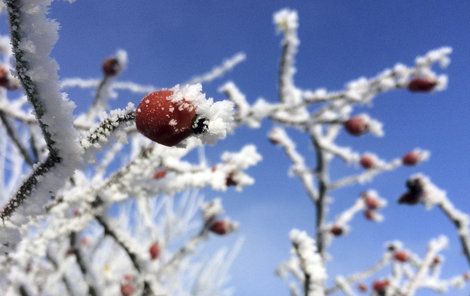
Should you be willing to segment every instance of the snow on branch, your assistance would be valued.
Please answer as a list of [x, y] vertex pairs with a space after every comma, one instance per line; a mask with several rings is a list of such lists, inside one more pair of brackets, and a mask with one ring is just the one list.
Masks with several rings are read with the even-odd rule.
[[399, 203], [404, 204], [413, 205], [419, 203], [423, 203], [428, 209], [435, 205], [439, 207], [446, 216], [455, 226], [461, 243], [463, 252], [469, 264], [470, 264], [470, 217], [465, 213], [456, 208], [447, 196], [446, 192], [437, 187], [426, 175], [418, 174], [410, 177], [407, 182], [408, 191], [402, 195], [398, 201]]
[[303, 284], [304, 286], [304, 292], [306, 296], [324, 296], [325, 294], [324, 287], [327, 276], [323, 261], [316, 249], [315, 242], [312, 238], [311, 239], [305, 231], [300, 231], [295, 229], [290, 232], [289, 236], [293, 246], [293, 251], [299, 259], [300, 268], [304, 274]]
[[[58, 37], [58, 24], [46, 18], [46, 14], [51, 1], [39, 1], [23, 0], [21, 1], [7, 1], [13, 50], [16, 60], [16, 70], [29, 100], [33, 107], [47, 145], [49, 152], [47, 160], [37, 166], [33, 172], [23, 183], [15, 196], [1, 210], [0, 217], [4, 220], [11, 217], [13, 223], [19, 226], [24, 224], [26, 217], [39, 215], [44, 212], [42, 206], [65, 182], [73, 173], [80, 162], [81, 156], [81, 150], [78, 141], [78, 134], [73, 125], [72, 111], [75, 105], [68, 100], [65, 95], [60, 93], [56, 62], [49, 57], [50, 52]], [[12, 217], [20, 206], [23, 206], [22, 210]], [[2, 238], [2, 245], [8, 242], [8, 238]]]

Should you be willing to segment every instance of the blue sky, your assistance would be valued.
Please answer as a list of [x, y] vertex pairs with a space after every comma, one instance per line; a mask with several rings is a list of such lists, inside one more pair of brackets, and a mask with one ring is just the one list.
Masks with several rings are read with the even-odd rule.
[[[437, 210], [426, 211], [421, 207], [399, 207], [394, 201], [404, 190], [404, 181], [409, 175], [420, 171], [428, 174], [437, 185], [445, 189], [456, 205], [470, 214], [469, 192], [470, 164], [469, 92], [470, 82], [470, 1], [404, 1], [255, 1], [177, 0], [167, 1], [79, 0], [70, 5], [65, 1], [56, 1], [50, 14], [61, 23], [61, 35], [53, 54], [61, 66], [60, 77], [99, 77], [101, 60], [121, 48], [128, 50], [130, 64], [121, 79], [165, 87], [170, 87], [210, 68], [235, 52], [244, 51], [249, 58], [226, 77], [206, 85], [205, 90], [211, 97], [222, 98], [216, 90], [227, 79], [234, 80], [251, 101], [261, 96], [276, 101], [276, 81], [280, 36], [276, 35], [272, 23], [272, 14], [283, 6], [299, 10], [301, 46], [297, 61], [298, 69], [296, 80], [299, 87], [341, 89], [347, 81], [363, 75], [371, 76], [398, 62], [413, 64], [414, 57], [434, 48], [446, 45], [453, 46], [452, 63], [447, 71], [450, 81], [448, 91], [427, 95], [411, 94], [405, 91], [398, 91], [379, 96], [370, 110], [371, 115], [384, 121], [386, 136], [382, 140], [368, 136], [357, 138], [342, 136], [340, 142], [354, 147], [359, 151], [373, 151], [388, 160], [418, 146], [432, 151], [431, 160], [418, 168], [406, 168], [378, 177], [374, 183], [335, 192], [331, 216], [348, 207], [362, 190], [373, 187], [390, 202], [384, 212], [386, 219], [383, 224], [373, 224], [358, 217], [353, 221], [351, 234], [334, 242], [330, 250], [334, 260], [327, 265], [332, 274], [341, 273], [347, 274], [357, 268], [363, 268], [380, 257], [384, 240], [399, 239], [416, 252], [424, 253], [428, 239], [442, 233], [449, 234], [451, 245], [444, 254], [448, 257], [443, 275], [448, 276], [462, 272], [468, 268], [461, 254], [459, 243], [451, 225]], [[293, 227], [312, 231], [314, 222], [313, 208], [298, 181], [287, 177], [288, 162], [281, 151], [269, 144], [265, 137], [272, 124], [266, 121], [258, 131], [242, 127], [229, 138], [208, 149], [208, 154], [215, 161], [222, 150], [236, 150], [246, 143], [255, 143], [264, 157], [263, 163], [250, 171], [256, 179], [256, 185], [240, 193], [232, 191], [222, 194], [229, 215], [241, 222], [240, 234], [246, 238], [244, 247], [233, 269], [232, 276], [237, 295], [287, 295], [287, 288], [272, 274], [278, 263], [289, 256], [288, 232]], [[312, 151], [306, 138], [292, 131], [309, 163], [313, 163]], [[345, 175], [344, 165], [338, 163], [333, 166], [333, 176]], [[115, 105], [124, 106], [128, 101], [139, 102], [139, 97], [121, 97]], [[453, 291], [452, 295], [469, 295], [469, 287], [462, 291]], [[80, 107], [89, 98], [74, 98]], [[418, 295], [434, 295], [423, 291]]]

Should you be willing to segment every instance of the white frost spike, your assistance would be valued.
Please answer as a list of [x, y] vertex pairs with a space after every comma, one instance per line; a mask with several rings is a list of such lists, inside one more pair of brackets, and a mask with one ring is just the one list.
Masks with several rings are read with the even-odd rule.
[[126, 51], [121, 49], [119, 49], [116, 53], [116, 55], [115, 56], [118, 62], [121, 67], [120, 71], [122, 71], [127, 67], [128, 61], [128, 55]]
[[202, 140], [203, 143], [214, 144], [218, 139], [225, 138], [234, 126], [233, 110], [234, 108], [233, 103], [227, 100], [215, 102], [214, 103], [212, 98], [206, 98], [205, 94], [202, 91], [202, 84], [189, 84], [183, 86], [177, 85], [169, 90], [173, 91], [173, 95], [169, 99], [173, 101], [173, 102], [186, 101], [196, 107], [196, 114], [202, 118], [206, 118], [207, 128], [203, 133], [197, 136]]
[[294, 10], [286, 9], [282, 9], [274, 14], [273, 20], [275, 24], [279, 31], [283, 31], [284, 32], [288, 30], [294, 30], [298, 28], [298, 16], [296, 11]]
[[222, 214], [224, 211], [221, 200], [220, 198], [216, 198], [210, 202], [206, 202], [201, 205], [202, 212], [204, 221], [208, 221], [212, 219], [218, 215]]

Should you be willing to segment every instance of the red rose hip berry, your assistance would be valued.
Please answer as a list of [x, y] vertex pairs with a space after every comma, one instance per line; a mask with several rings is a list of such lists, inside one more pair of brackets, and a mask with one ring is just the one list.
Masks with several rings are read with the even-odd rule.
[[360, 159], [360, 164], [363, 168], [367, 169], [371, 169], [375, 167], [376, 165], [376, 161], [374, 157], [372, 155], [368, 154], [364, 154]]
[[393, 256], [394, 260], [395, 260], [402, 263], [407, 262], [409, 260], [409, 256], [407, 252], [403, 251], [396, 251]]
[[149, 248], [150, 259], [154, 260], [158, 259], [161, 253], [161, 248], [158, 242], [153, 242]]
[[140, 133], [152, 140], [160, 144], [167, 146], [175, 146], [189, 136], [194, 133], [202, 132], [204, 128], [198, 128], [204, 125], [204, 121], [198, 120], [195, 125], [196, 116], [196, 108], [190, 103], [184, 100], [172, 101], [171, 97], [174, 91], [168, 90], [159, 90], [151, 93], [144, 97], [137, 109], [136, 114], [136, 126]]
[[102, 67], [103, 74], [106, 76], [116, 76], [122, 70], [122, 66], [120, 64], [118, 59], [116, 58], [108, 58], [103, 62]]
[[422, 161], [422, 154], [418, 151], [412, 151], [410, 152], [409, 152], [402, 157], [402, 163], [407, 166], [413, 166], [418, 164], [418, 163]]
[[333, 225], [330, 229], [329, 231], [332, 235], [337, 236], [341, 236], [344, 232], [344, 231], [343, 227], [337, 225]]
[[128, 283], [123, 283], [125, 284], [121, 284], [120, 288], [121, 294], [123, 296], [130, 296], [134, 294], [135, 290], [134, 286], [132, 284]]
[[414, 78], [409, 82], [407, 87], [409, 91], [414, 92], [428, 92], [433, 90], [437, 84], [437, 82], [435, 79], [427, 77], [418, 77]]
[[226, 220], [217, 220], [212, 223], [209, 228], [210, 231], [218, 235], [225, 235], [234, 231], [236, 226], [231, 222]]
[[343, 124], [348, 133], [355, 136], [359, 136], [367, 132], [369, 127], [368, 124], [367, 119], [362, 116], [355, 116], [345, 121]]

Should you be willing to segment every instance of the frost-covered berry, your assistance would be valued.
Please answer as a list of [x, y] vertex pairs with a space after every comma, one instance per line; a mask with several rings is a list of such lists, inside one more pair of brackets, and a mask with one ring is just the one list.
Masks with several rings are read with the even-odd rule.
[[135, 286], [130, 283], [122, 283], [120, 287], [121, 295], [124, 296], [129, 296], [133, 295], [135, 291]]
[[7, 67], [3, 65], [0, 65], [0, 87], [6, 88], [8, 90], [15, 90], [19, 88], [20, 86], [19, 81], [12, 76], [11, 76]]
[[158, 180], [163, 179], [166, 175], [167, 171], [163, 169], [159, 169], [161, 170], [158, 170], [154, 173], [153, 178], [153, 179]]
[[136, 116], [136, 127], [143, 135], [156, 142], [166, 146], [175, 146], [193, 133], [193, 124], [196, 119], [196, 108], [190, 103], [184, 100], [173, 101], [171, 97], [174, 91], [168, 90], [159, 90], [151, 93], [144, 97], [137, 109]]
[[329, 231], [332, 235], [337, 236], [341, 236], [344, 232], [344, 231], [343, 227], [342, 227], [338, 225], [333, 225], [330, 229]]
[[373, 156], [375, 155], [369, 154], [365, 154], [361, 156], [360, 160], [360, 164], [363, 168], [367, 169], [371, 169], [375, 167], [376, 165], [376, 157]]
[[373, 282], [372, 286], [374, 291], [379, 295], [385, 295], [386, 290], [390, 284], [389, 280], [385, 279], [381, 280], [377, 280]]
[[372, 195], [367, 192], [364, 192], [362, 195], [363, 200], [365, 205], [367, 209], [372, 210], [374, 210], [382, 206], [383, 206], [381, 202], [376, 196]]
[[149, 254], [151, 259], [154, 260], [158, 259], [161, 253], [161, 248], [159, 243], [158, 242], [153, 242], [149, 248]]
[[433, 90], [437, 84], [437, 80], [433, 78], [427, 77], [418, 77], [414, 78], [409, 82], [407, 87], [409, 91], [414, 92], [428, 92]]
[[363, 116], [355, 116], [345, 121], [343, 124], [348, 133], [355, 136], [359, 136], [367, 132], [369, 128], [367, 119]]
[[403, 251], [396, 251], [393, 256], [394, 260], [395, 260], [402, 263], [407, 262], [409, 259], [409, 254], [407, 252]]
[[362, 283], [358, 284], [357, 288], [360, 292], [365, 293], [368, 291], [368, 287], [365, 283]]
[[402, 157], [402, 161], [403, 165], [409, 166], [413, 166], [418, 164], [423, 161], [427, 160], [429, 157], [429, 152], [423, 150], [417, 149], [414, 150], [407, 153]]
[[122, 70], [122, 66], [120, 64], [118, 59], [116, 58], [108, 58], [103, 62], [102, 67], [103, 74], [106, 76], [116, 76]]
[[236, 224], [233, 223], [233, 222], [226, 220], [217, 220], [219, 221], [215, 221], [210, 225], [209, 230], [214, 233], [220, 235], [225, 235], [232, 232], [236, 229]]

